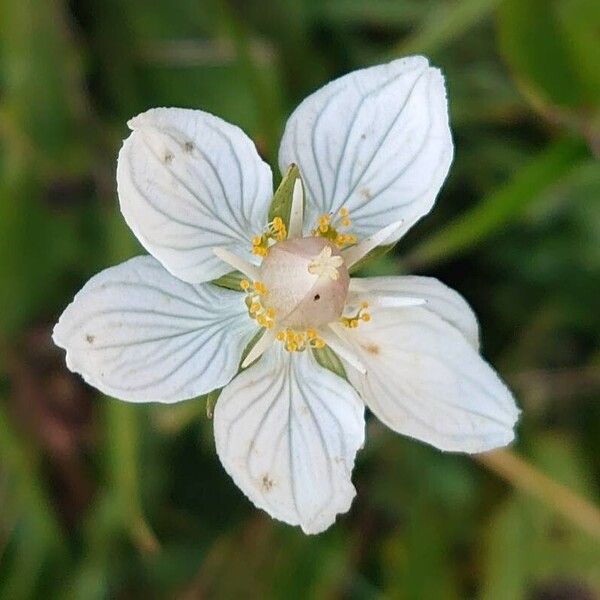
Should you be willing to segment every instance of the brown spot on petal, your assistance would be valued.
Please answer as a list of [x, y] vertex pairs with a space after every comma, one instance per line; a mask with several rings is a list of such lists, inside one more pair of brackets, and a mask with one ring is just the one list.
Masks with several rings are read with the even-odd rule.
[[263, 491], [268, 492], [272, 489], [273, 485], [274, 484], [272, 479], [270, 479], [269, 475], [265, 474], [262, 479], [261, 484]]
[[366, 344], [361, 344], [361, 347], [371, 354], [376, 355], [380, 354], [380, 347], [377, 345], [373, 343], [368, 343]]

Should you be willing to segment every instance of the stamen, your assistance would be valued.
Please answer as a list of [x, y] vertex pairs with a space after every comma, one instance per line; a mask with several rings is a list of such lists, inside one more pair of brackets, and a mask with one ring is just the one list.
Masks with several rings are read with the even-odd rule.
[[350, 268], [364, 257], [373, 249], [387, 239], [400, 228], [400, 227], [405, 221], [401, 220], [393, 223], [385, 227], [369, 237], [364, 239], [356, 245], [351, 248], [344, 250], [342, 254], [345, 260], [346, 266]]
[[262, 336], [253, 347], [248, 354], [240, 366], [244, 369], [256, 360], [272, 345], [275, 340], [275, 333], [271, 330], [265, 330]]
[[416, 306], [420, 306], [428, 303], [425, 299], [410, 297], [393, 296], [374, 296], [371, 301], [373, 306], [384, 308], [398, 308]]
[[259, 271], [257, 267], [251, 264], [242, 258], [236, 255], [223, 247], [213, 247], [213, 252], [216, 256], [228, 264], [233, 268], [238, 270], [249, 278], [252, 279], [258, 279], [259, 275]]
[[268, 291], [265, 285], [259, 281], [255, 281], [251, 284], [246, 280], [241, 280], [240, 285], [241, 289], [247, 294], [245, 300], [250, 318], [255, 319], [260, 326], [269, 330], [274, 327], [276, 312], [273, 308], [265, 308], [260, 297], [267, 295]]
[[344, 248], [357, 242], [357, 236], [347, 233], [341, 233], [338, 231], [339, 227], [348, 227], [353, 223], [349, 217], [349, 210], [344, 207], [339, 210], [340, 221], [338, 226], [335, 225], [331, 214], [325, 214], [319, 217], [316, 228], [312, 231], [312, 235], [318, 237], [323, 237], [329, 240], [340, 248]]
[[330, 332], [324, 330], [321, 335], [326, 344], [337, 354], [357, 370], [364, 375], [367, 373], [367, 370], [358, 357], [350, 348], [350, 344], [346, 338], [343, 328], [339, 324], [333, 323], [329, 325]]
[[300, 178], [295, 179], [292, 197], [292, 202], [289, 225], [288, 239], [300, 237], [302, 236], [303, 222], [303, 204], [304, 200], [303, 187]]
[[289, 352], [301, 352], [309, 348], [319, 349], [324, 347], [326, 344], [325, 342], [315, 329], [311, 328], [301, 331], [289, 328], [276, 332], [275, 339], [283, 344], [285, 350]]
[[372, 307], [391, 308], [397, 308], [426, 305], [428, 303], [425, 299], [410, 296], [406, 296], [400, 293], [372, 290], [369, 286], [364, 284], [361, 278], [351, 278], [349, 286], [350, 296], [345, 304], [350, 305], [358, 304], [360, 297], [369, 302]]
[[363, 301], [355, 314], [351, 316], [341, 316], [340, 321], [346, 328], [357, 328], [361, 321], [367, 322], [371, 320], [371, 317], [368, 311], [369, 305], [367, 301]]
[[258, 256], [264, 257], [268, 255], [269, 249], [272, 244], [285, 240], [287, 237], [287, 232], [286, 227], [281, 217], [276, 217], [265, 227], [265, 232], [252, 238], [252, 253]]

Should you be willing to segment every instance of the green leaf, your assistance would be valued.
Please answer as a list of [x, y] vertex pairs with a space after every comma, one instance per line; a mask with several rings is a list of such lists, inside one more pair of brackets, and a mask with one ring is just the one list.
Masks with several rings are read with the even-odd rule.
[[597, 117], [600, 109], [600, 37], [599, 33], [600, 23], [600, 3], [595, 0], [563, 0], [557, 7], [559, 18], [559, 25], [568, 40], [567, 49], [571, 57], [571, 63], [595, 108]]
[[389, 252], [394, 248], [396, 244], [385, 245], [387, 246], [378, 246], [372, 250], [349, 269], [350, 274], [353, 274], [367, 268], [371, 267], [372, 263], [376, 264]]
[[297, 165], [293, 164], [289, 167], [274, 195], [269, 211], [269, 220], [271, 221], [278, 216], [282, 219], [288, 228], [289, 222], [291, 209], [293, 188], [296, 179], [300, 177], [300, 173]]
[[409, 267], [415, 269], [434, 263], [441, 263], [457, 256], [497, 232], [504, 226], [520, 217], [529, 205], [537, 199], [541, 193], [560, 183], [588, 154], [585, 146], [580, 140], [566, 139], [555, 143], [538, 155], [527, 165], [517, 172], [514, 178], [503, 187], [487, 196], [483, 200], [448, 224], [445, 228], [420, 244], [406, 257], [405, 262]]
[[409, 37], [401, 42], [395, 50], [394, 54], [399, 56], [415, 53], [424, 53], [431, 54], [438, 51], [462, 35], [487, 16], [500, 4], [502, 0], [462, 0], [451, 3], [443, 4], [434, 13], [423, 19], [422, 27]]
[[[583, 589], [596, 590], [600, 585], [600, 573], [596, 567], [600, 562], [600, 547], [594, 537], [572, 526], [567, 520], [553, 512], [551, 508], [519, 491], [514, 491], [499, 507], [490, 520], [488, 534], [483, 555], [483, 587], [481, 597], [485, 600], [508, 600], [514, 598], [532, 597], [531, 588], [537, 584], [551, 586], [566, 581], [577, 582]], [[593, 501], [597, 498], [597, 491], [594, 486], [593, 464], [567, 436], [550, 434], [539, 437], [533, 445], [533, 462], [553, 478]], [[596, 597], [591, 592], [588, 597]]]
[[327, 346], [320, 349], [313, 349], [313, 353], [319, 365], [329, 370], [340, 377], [347, 380], [346, 372], [342, 363], [336, 353]]
[[236, 270], [226, 274], [217, 279], [211, 281], [212, 284], [228, 289], [235, 291], [241, 291], [240, 283], [245, 277], [242, 273]]
[[551, 121], [568, 125], [584, 132], [591, 126], [590, 119], [597, 118], [600, 110], [600, 77], [598, 66], [600, 59], [600, 41], [598, 35], [600, 9], [597, 0], [505, 0], [499, 11], [499, 28], [501, 51], [515, 75], [521, 90], [535, 108]]

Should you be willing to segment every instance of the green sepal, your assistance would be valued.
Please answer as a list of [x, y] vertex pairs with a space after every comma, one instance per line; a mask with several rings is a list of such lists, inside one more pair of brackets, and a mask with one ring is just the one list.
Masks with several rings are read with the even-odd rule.
[[347, 380], [346, 372], [341, 361], [337, 355], [328, 345], [320, 349], [313, 348], [313, 354], [319, 365], [329, 370], [343, 379]]
[[206, 414], [207, 418], [211, 419], [213, 415], [213, 410], [219, 397], [221, 393], [223, 388], [218, 388], [206, 394], [201, 398], [205, 399], [206, 407]]
[[274, 195], [269, 210], [269, 221], [271, 221], [276, 217], [280, 217], [288, 228], [289, 224], [292, 202], [293, 191], [295, 180], [300, 177], [300, 173], [296, 164], [291, 164], [283, 178]]
[[266, 330], [260, 327], [259, 329], [250, 341], [246, 346], [242, 354], [238, 370], [238, 375], [242, 370], [241, 366], [243, 362], [251, 350], [259, 340], [265, 332]]
[[396, 243], [393, 244], [378, 246], [372, 250], [349, 269], [349, 273], [353, 274], [357, 272], [363, 268], [369, 263], [384, 256], [389, 252], [395, 247]]
[[212, 284], [228, 289], [236, 291], [243, 291], [239, 283], [246, 277], [239, 271], [235, 270], [222, 276], [219, 278], [211, 281]]

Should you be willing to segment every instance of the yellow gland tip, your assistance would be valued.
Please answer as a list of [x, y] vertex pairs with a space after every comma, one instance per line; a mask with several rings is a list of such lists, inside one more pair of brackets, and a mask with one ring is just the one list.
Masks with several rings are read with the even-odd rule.
[[350, 227], [352, 222], [349, 216], [349, 210], [343, 206], [337, 213], [340, 218], [339, 223], [336, 219], [337, 225], [332, 222], [332, 216], [329, 214], [322, 215], [318, 218], [316, 227], [312, 232], [312, 236], [326, 238], [340, 248], [344, 248], [357, 243], [357, 237], [352, 234], [338, 232], [338, 227]]
[[275, 334], [275, 339], [283, 344], [283, 348], [289, 352], [302, 352], [309, 348], [319, 349], [325, 347], [326, 343], [319, 336], [317, 332], [314, 328], [309, 328], [305, 330], [294, 330], [290, 328], [284, 330], [280, 330]]
[[240, 286], [246, 294], [245, 302], [248, 308], [248, 313], [251, 318], [256, 320], [259, 325], [266, 329], [272, 329], [275, 323], [276, 311], [272, 308], [265, 308], [262, 303], [261, 296], [265, 296], [268, 291], [264, 283], [257, 281], [250, 282], [244, 279], [240, 282]]
[[349, 316], [342, 316], [340, 320], [343, 325], [348, 328], [357, 328], [361, 322], [367, 322], [371, 321], [371, 315], [367, 310], [369, 306], [368, 302], [362, 301], [356, 314]]

